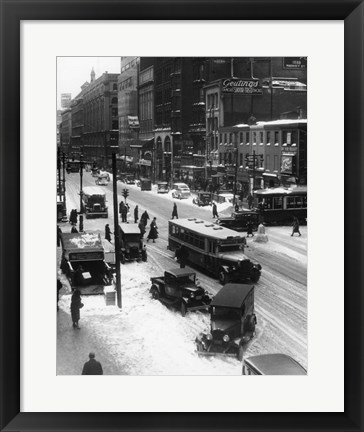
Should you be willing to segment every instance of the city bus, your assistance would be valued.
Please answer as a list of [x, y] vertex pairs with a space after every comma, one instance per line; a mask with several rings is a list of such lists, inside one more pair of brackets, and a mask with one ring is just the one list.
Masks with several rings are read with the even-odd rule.
[[219, 279], [220, 283], [249, 281], [254, 283], [259, 281], [261, 273], [261, 265], [249, 259], [244, 253], [244, 247], [246, 243], [245, 237], [241, 234], [235, 231], [219, 226], [219, 225], [194, 218], [169, 220], [169, 231], [168, 246], [169, 250], [175, 251], [183, 245], [188, 251], [187, 261], [191, 264], [203, 269]]
[[260, 220], [268, 224], [280, 224], [291, 223], [296, 216], [301, 224], [306, 224], [307, 220], [307, 187], [301, 186], [292, 188], [275, 188], [263, 189], [254, 191], [254, 196], [256, 200], [257, 211], [260, 215]]

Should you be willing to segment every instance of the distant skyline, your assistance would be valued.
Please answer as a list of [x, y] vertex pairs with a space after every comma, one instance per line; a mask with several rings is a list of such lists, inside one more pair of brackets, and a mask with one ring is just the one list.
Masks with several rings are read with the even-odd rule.
[[120, 73], [120, 62], [121, 56], [116, 56], [114, 57], [57, 57], [57, 109], [61, 109], [61, 93], [71, 93], [72, 100], [81, 91], [81, 87], [86, 81], [90, 82], [90, 74], [93, 67], [96, 75], [96, 79], [100, 77], [104, 72], [113, 73]]

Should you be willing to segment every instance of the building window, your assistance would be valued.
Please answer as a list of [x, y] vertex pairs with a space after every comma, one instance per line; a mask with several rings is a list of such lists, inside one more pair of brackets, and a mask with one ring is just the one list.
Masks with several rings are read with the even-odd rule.
[[271, 136], [271, 132], [269, 130], [266, 134], [266, 141], [267, 145], [270, 145]]
[[280, 132], [276, 131], [274, 133], [274, 142], [275, 144], [279, 144], [279, 133]]
[[113, 97], [111, 101], [112, 104], [117, 104], [118, 102], [118, 98], [117, 97]]
[[117, 85], [115, 82], [113, 85], [113, 90], [117, 90]]
[[270, 160], [271, 156], [270, 155], [266, 155], [265, 162], [265, 169], [268, 171], [270, 171]]
[[263, 132], [258, 133], [260, 134], [260, 143], [263, 144], [264, 142]]
[[112, 108], [112, 116], [117, 116], [118, 114], [118, 109], [116, 108]]
[[274, 171], [278, 171], [278, 155], [274, 155]]
[[253, 145], [256, 144], [256, 135], [257, 135], [255, 131], [254, 133], [253, 131], [252, 136]]

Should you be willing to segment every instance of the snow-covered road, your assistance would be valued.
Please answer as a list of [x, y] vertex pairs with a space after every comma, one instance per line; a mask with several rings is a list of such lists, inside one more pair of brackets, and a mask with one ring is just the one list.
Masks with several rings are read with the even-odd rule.
[[[196, 355], [194, 340], [199, 333], [209, 331], [209, 314], [199, 312], [190, 313], [183, 319], [179, 312], [172, 311], [150, 298], [150, 277], [162, 274], [164, 269], [175, 266], [172, 253], [167, 250], [167, 222], [171, 216], [173, 202], [176, 201], [180, 218], [192, 216], [212, 221], [211, 207], [200, 208], [192, 204], [192, 200], [173, 200], [170, 195], [158, 195], [155, 190], [143, 193], [139, 188], [118, 182], [118, 197], [120, 202], [122, 189], [126, 187], [131, 191], [128, 200], [133, 213], [134, 205], [139, 204], [139, 216], [146, 208], [151, 218], [156, 216], [160, 235], [155, 244], [147, 244], [148, 263], [128, 263], [121, 267], [123, 304], [122, 310], [112, 306], [106, 307], [102, 296], [83, 297], [84, 307], [81, 311], [81, 331], [72, 330], [69, 313], [70, 295], [63, 290], [58, 318], [57, 374], [79, 374], [89, 350], [95, 350], [104, 367], [105, 374], [155, 375], [241, 375], [241, 363], [234, 359], [204, 358]], [[247, 347], [246, 355], [273, 352], [283, 352], [291, 355], [307, 368], [307, 227], [301, 227], [302, 237], [291, 237], [291, 227], [269, 227], [266, 231], [270, 241], [266, 244], [256, 243], [249, 237], [246, 253], [263, 266], [262, 276], [255, 289], [255, 305], [258, 319], [257, 334]], [[105, 222], [113, 228], [112, 207], [112, 183], [103, 188], [107, 195], [109, 210], [109, 219], [84, 219], [84, 230], [100, 231], [103, 237]], [[79, 174], [69, 174], [66, 179], [68, 213], [72, 208], [79, 208]], [[213, 294], [220, 289], [219, 283], [205, 274], [197, 271], [201, 284]], [[90, 173], [84, 173], [84, 186], [94, 185], [94, 179]], [[67, 233], [70, 229], [69, 224], [64, 224], [60, 227]], [[229, 213], [230, 209], [223, 205], [219, 208]]]

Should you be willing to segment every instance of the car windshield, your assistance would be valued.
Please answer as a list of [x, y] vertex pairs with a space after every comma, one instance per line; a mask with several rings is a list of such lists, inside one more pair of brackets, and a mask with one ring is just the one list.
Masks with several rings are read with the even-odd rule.
[[241, 316], [241, 310], [239, 309], [235, 309], [223, 307], [213, 307], [212, 310], [212, 314], [211, 312], [212, 319], [217, 319], [236, 320], [240, 320]]
[[93, 204], [103, 204], [104, 202], [104, 196], [98, 195], [92, 195], [94, 196], [89, 196], [88, 201], [88, 203], [92, 205]]
[[175, 277], [170, 275], [167, 275], [166, 283], [167, 282], [176, 285], [183, 285], [190, 284], [195, 282], [195, 275], [193, 274], [184, 276], [179, 277]]
[[242, 245], [240, 244], [230, 244], [226, 245], [220, 245], [220, 252], [224, 252], [237, 251], [241, 249]]

